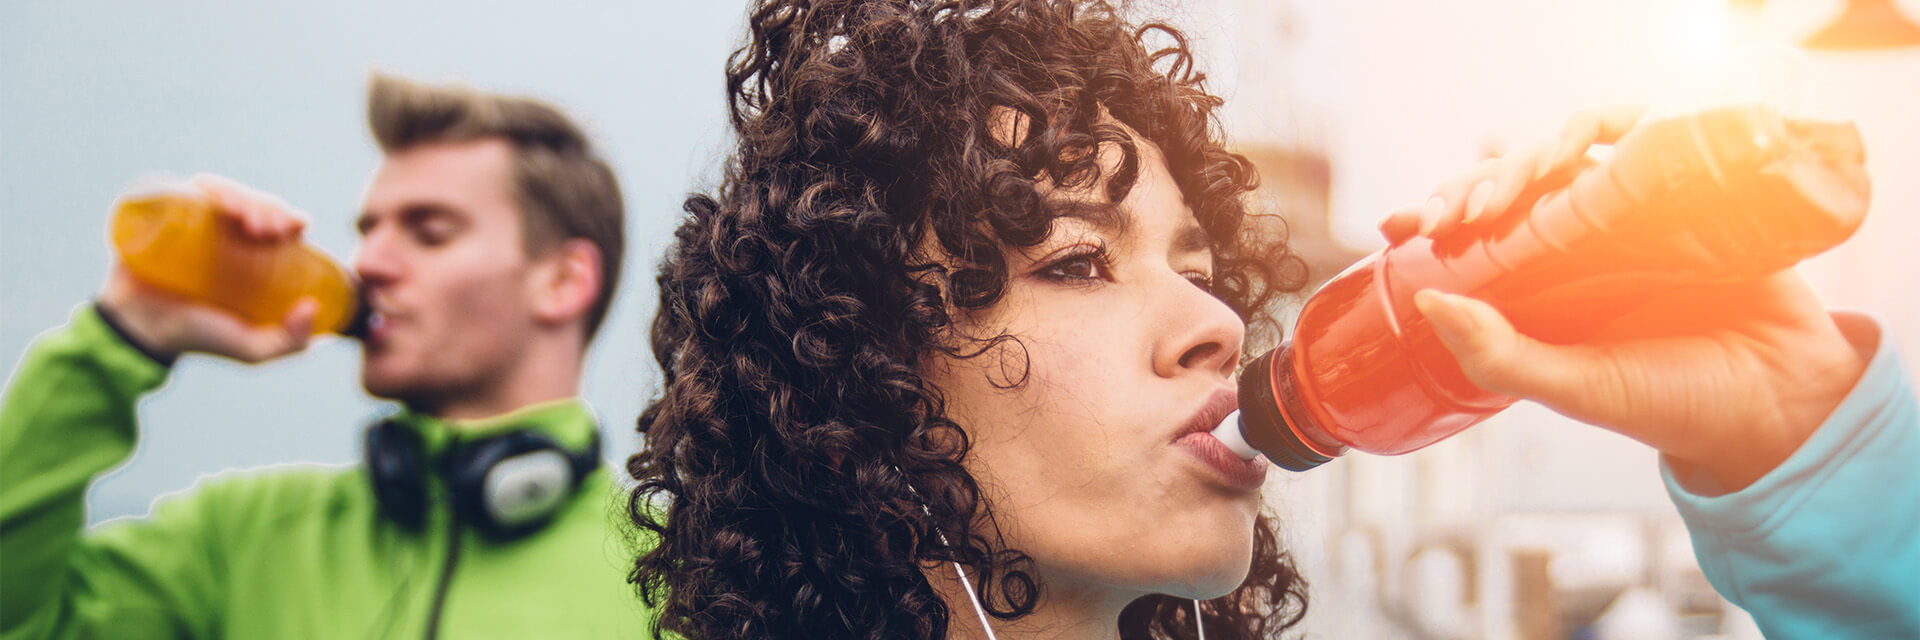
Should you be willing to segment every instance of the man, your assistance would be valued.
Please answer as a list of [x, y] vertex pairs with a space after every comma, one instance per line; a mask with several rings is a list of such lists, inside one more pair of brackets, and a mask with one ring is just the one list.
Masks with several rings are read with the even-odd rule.
[[[625, 584], [621, 539], [608, 524], [615, 485], [598, 464], [597, 425], [576, 397], [584, 354], [609, 305], [623, 249], [622, 205], [615, 178], [576, 125], [542, 102], [376, 76], [370, 87], [369, 121], [385, 157], [366, 196], [356, 265], [370, 309], [361, 376], [369, 394], [399, 401], [403, 410], [367, 430], [367, 465], [361, 468], [229, 475], [157, 505], [149, 518], [82, 532], [85, 490], [97, 475], [125, 460], [135, 445], [137, 400], [163, 383], [175, 356], [194, 351], [258, 363], [305, 347], [314, 305], [297, 305], [280, 326], [260, 327], [146, 287], [117, 266], [97, 300], [29, 349], [0, 409], [0, 636], [145, 638], [588, 637], [638, 634], [648, 617]], [[263, 242], [297, 242], [303, 224], [282, 201], [223, 179], [206, 175], [192, 181], [243, 234]]]

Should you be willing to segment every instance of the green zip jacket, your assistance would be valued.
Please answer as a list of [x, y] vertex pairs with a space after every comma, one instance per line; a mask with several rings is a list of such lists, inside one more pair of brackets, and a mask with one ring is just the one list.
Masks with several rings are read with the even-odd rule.
[[[633, 552], [619, 520], [624, 501], [606, 469], [594, 471], [548, 527], [511, 542], [494, 542], [465, 527], [452, 527], [450, 505], [437, 500], [422, 532], [408, 532], [381, 516], [363, 469], [314, 466], [220, 475], [187, 493], [158, 501], [148, 518], [115, 522], [83, 532], [85, 491], [97, 475], [127, 460], [136, 443], [136, 402], [165, 381], [169, 369], [131, 346], [90, 307], [80, 310], [69, 325], [39, 338], [21, 361], [0, 408], [0, 638], [425, 638], [563, 638], [644, 637], [651, 619], [625, 578]], [[597, 427], [587, 410], [576, 401], [542, 405], [460, 426], [462, 439], [516, 427], [539, 429], [567, 447], [584, 447]], [[395, 419], [419, 431], [432, 457], [442, 454], [455, 432], [433, 418], [404, 413]]]

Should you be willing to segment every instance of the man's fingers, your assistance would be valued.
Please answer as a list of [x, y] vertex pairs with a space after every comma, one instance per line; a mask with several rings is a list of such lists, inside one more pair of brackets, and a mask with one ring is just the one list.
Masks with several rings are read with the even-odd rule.
[[311, 338], [311, 331], [318, 307], [317, 301], [305, 297], [295, 304], [279, 326], [257, 328], [255, 334], [257, 341], [252, 350], [255, 357], [248, 362], [259, 362], [291, 354], [303, 350]]
[[305, 214], [296, 210], [277, 196], [251, 188], [223, 176], [201, 172], [189, 179], [187, 184], [207, 196], [223, 216], [235, 223], [246, 237], [257, 240], [274, 242], [298, 239], [305, 226]]
[[269, 325], [253, 325], [238, 317], [218, 309], [202, 308], [197, 310], [200, 316], [197, 322], [204, 337], [194, 349], [248, 363], [257, 363], [285, 356], [305, 349], [311, 339], [312, 327], [318, 308], [317, 302], [311, 299], [304, 299], [294, 305], [280, 323]]
[[307, 339], [311, 336], [319, 305], [314, 298], [301, 298], [289, 311], [282, 323], [282, 327], [289, 335], [298, 339], [297, 348], [303, 348]]

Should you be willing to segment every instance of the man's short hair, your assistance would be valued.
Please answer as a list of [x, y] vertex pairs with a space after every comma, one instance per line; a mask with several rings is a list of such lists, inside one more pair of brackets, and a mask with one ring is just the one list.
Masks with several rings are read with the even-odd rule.
[[368, 123], [383, 153], [393, 154], [421, 144], [499, 138], [511, 144], [514, 154], [514, 194], [520, 207], [525, 251], [534, 256], [570, 238], [584, 238], [596, 245], [601, 253], [601, 287], [585, 329], [590, 340], [603, 320], [617, 285], [624, 248], [623, 204], [616, 179], [606, 162], [600, 158], [581, 129], [556, 107], [531, 98], [493, 94], [458, 85], [429, 85], [378, 72], [371, 76], [368, 101]]

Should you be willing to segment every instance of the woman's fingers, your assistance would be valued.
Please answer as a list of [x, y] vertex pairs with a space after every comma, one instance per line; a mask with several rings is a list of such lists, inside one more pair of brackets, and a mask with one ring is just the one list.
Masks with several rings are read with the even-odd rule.
[[1595, 144], [1611, 144], [1617, 141], [1645, 115], [1646, 107], [1642, 105], [1620, 105], [1580, 112], [1567, 122], [1558, 138], [1556, 151], [1552, 152], [1548, 171], [1569, 167], [1587, 152], [1588, 148]]
[[1461, 221], [1466, 226], [1480, 221], [1498, 218], [1510, 209], [1519, 195], [1538, 180], [1550, 172], [1554, 149], [1551, 145], [1541, 144], [1522, 151], [1504, 156], [1493, 166], [1492, 175], [1482, 181], [1481, 186], [1475, 188], [1481, 197], [1470, 197]]
[[1494, 307], [1475, 299], [1424, 288], [1415, 294], [1414, 302], [1471, 381], [1482, 388], [1509, 396], [1536, 398], [1555, 396], [1557, 391], [1575, 386], [1582, 367], [1559, 348], [1538, 341], [1521, 334]]
[[1556, 140], [1502, 156], [1483, 160], [1471, 170], [1442, 184], [1426, 202], [1391, 212], [1379, 225], [1380, 232], [1393, 245], [1414, 236], [1439, 237], [1458, 229], [1503, 217], [1529, 188], [1556, 174], [1563, 174], [1578, 164], [1593, 144], [1612, 144], [1634, 127], [1646, 112], [1643, 106], [1629, 105], [1583, 111], [1571, 118]]
[[1581, 112], [1570, 119], [1556, 140], [1502, 156], [1484, 160], [1473, 169], [1446, 182], [1423, 204], [1394, 211], [1380, 225], [1381, 233], [1393, 244], [1414, 235], [1438, 237], [1460, 228], [1499, 218], [1512, 209], [1518, 198], [1531, 187], [1578, 164], [1593, 144], [1612, 144], [1634, 127], [1646, 112], [1643, 106], [1617, 106]]
[[1390, 245], [1396, 245], [1417, 235], [1421, 224], [1422, 210], [1422, 205], [1413, 205], [1391, 211], [1378, 227], [1380, 232]]
[[1499, 162], [1498, 158], [1490, 158], [1481, 161], [1472, 171], [1445, 183], [1423, 204], [1419, 235], [1433, 237], [1448, 233], [1459, 226], [1471, 200], [1476, 198], [1485, 199], [1488, 187], [1483, 184], [1497, 169]]

